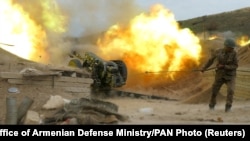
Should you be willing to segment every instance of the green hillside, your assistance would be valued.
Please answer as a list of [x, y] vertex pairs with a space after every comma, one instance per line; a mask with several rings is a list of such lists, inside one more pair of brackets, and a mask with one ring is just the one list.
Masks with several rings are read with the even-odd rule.
[[239, 9], [234, 11], [226, 12], [221, 13], [213, 15], [204, 15], [204, 16], [186, 20], [182, 21], [179, 21], [181, 27], [183, 28], [187, 28], [191, 29], [194, 33], [200, 33], [205, 31], [207, 32], [211, 32], [215, 31], [216, 32], [220, 32], [231, 31], [238, 34], [242, 34], [250, 36], [250, 7], [246, 7], [248, 8]]

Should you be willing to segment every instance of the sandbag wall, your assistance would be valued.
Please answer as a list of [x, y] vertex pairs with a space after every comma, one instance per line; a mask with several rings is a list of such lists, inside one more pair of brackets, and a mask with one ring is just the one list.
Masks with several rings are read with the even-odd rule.
[[[245, 100], [250, 99], [250, 68], [246, 67], [239, 67], [237, 71], [236, 84], [235, 90], [235, 94], [234, 98], [236, 99]], [[214, 80], [215, 71], [214, 70], [210, 70], [210, 71], [205, 72], [203, 76], [205, 78], [203, 79], [207, 79], [212, 82], [210, 83], [212, 84]], [[223, 85], [220, 91], [220, 93], [224, 96], [226, 96], [227, 92], [227, 90], [226, 85]]]

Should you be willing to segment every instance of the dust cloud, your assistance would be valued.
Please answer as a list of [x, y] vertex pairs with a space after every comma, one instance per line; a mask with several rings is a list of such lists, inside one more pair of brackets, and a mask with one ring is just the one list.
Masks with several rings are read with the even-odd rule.
[[73, 2], [70, 0], [57, 0], [57, 1], [60, 6], [67, 14], [69, 22], [69, 32], [70, 36], [78, 37], [85, 36], [98, 33], [105, 31], [111, 26], [117, 23], [122, 24], [126, 23], [133, 17], [138, 14], [140, 10], [139, 6], [137, 6], [134, 0], [125, 1], [123, 0], [108, 0], [110, 1], [102, 0], [77, 0]]

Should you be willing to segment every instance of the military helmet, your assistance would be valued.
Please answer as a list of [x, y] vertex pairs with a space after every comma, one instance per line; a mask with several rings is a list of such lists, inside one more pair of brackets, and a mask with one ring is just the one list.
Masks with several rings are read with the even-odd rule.
[[225, 39], [224, 44], [225, 47], [228, 47], [235, 48], [236, 44], [234, 40], [230, 38], [226, 38], [228, 39]]

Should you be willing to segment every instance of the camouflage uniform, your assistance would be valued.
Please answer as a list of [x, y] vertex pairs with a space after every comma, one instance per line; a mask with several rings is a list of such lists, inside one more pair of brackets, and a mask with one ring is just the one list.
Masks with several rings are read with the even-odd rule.
[[218, 64], [222, 64], [224, 67], [219, 68], [217, 67], [215, 71], [216, 71], [215, 78], [212, 87], [212, 93], [209, 105], [210, 109], [213, 109], [216, 104], [216, 97], [220, 89], [223, 84], [226, 84], [227, 88], [226, 106], [226, 113], [231, 107], [233, 102], [233, 98], [235, 89], [235, 84], [236, 70], [238, 67], [238, 61], [237, 54], [235, 50], [230, 51], [232, 52], [227, 52], [226, 50], [226, 46], [225, 48], [216, 50], [211, 56], [210, 58], [203, 68], [203, 70], [205, 70], [212, 65], [215, 60], [217, 60], [217, 65], [215, 66], [218, 66]]

